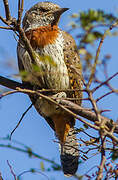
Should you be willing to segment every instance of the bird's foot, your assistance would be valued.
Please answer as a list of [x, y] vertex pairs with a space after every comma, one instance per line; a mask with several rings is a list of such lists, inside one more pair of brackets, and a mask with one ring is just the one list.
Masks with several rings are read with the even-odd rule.
[[[62, 99], [67, 97], [66, 93], [64, 92], [60, 92], [56, 94], [51, 97], [55, 100], [57, 100], [55, 101], [59, 104], [61, 100]], [[56, 107], [56, 110], [60, 109], [59, 108], [58, 104]]]
[[67, 96], [65, 92], [60, 92], [56, 94], [51, 97], [59, 103], [61, 99], [68, 97]]

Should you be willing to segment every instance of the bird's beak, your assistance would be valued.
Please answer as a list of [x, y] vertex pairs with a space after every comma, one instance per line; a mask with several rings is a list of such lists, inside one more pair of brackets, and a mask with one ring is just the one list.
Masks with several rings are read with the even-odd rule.
[[55, 17], [53, 22], [52, 25], [54, 25], [58, 24], [61, 14], [62, 14], [70, 8], [60, 8], [58, 9], [53, 13], [54, 17]]
[[60, 15], [66, 11], [70, 9], [68, 8], [61, 8], [57, 10], [56, 9], [55, 14]]

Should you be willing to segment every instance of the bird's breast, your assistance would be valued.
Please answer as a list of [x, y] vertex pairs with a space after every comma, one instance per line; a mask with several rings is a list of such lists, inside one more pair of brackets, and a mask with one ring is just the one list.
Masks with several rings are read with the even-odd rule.
[[52, 28], [51, 25], [47, 25], [49, 26], [43, 26], [31, 29], [30, 29], [27, 31], [25, 33], [30, 42], [31, 45], [34, 49], [39, 48], [44, 48], [46, 45], [55, 43], [55, 41], [57, 38], [59, 33], [59, 29], [57, 25], [54, 25]]
[[[36, 73], [33, 73], [33, 78], [31, 79], [37, 78], [37, 82], [38, 84], [41, 88], [54, 89], [65, 89], [69, 88], [69, 79], [68, 70], [66, 65], [64, 61], [64, 55], [63, 48], [64, 40], [60, 30], [55, 26], [51, 32], [51, 26], [49, 29], [45, 29], [45, 28], [40, 31], [38, 27], [38, 30], [36, 34], [36, 30], [29, 34], [26, 31], [26, 34], [33, 48], [36, 53], [36, 63], [35, 63], [38, 68]], [[31, 72], [32, 67], [31, 59], [27, 58], [23, 58], [23, 62], [25, 69]], [[33, 41], [33, 42], [31, 41], [32, 39]]]

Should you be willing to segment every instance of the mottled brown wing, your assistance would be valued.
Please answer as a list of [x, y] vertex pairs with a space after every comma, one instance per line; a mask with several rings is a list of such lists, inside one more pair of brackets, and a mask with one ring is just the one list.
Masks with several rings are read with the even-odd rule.
[[78, 54], [76, 44], [74, 40], [71, 35], [70, 35], [66, 32], [62, 31], [63, 36], [64, 40], [64, 60], [66, 64], [68, 70], [70, 83], [70, 89], [78, 89], [81, 91], [74, 91], [70, 93], [68, 93], [68, 97], [77, 98], [77, 100], [73, 101], [80, 105], [81, 103], [82, 93], [81, 89], [82, 91], [82, 85], [83, 87], [82, 80], [82, 67], [80, 62], [80, 58]]
[[[68, 97], [76, 99], [74, 102], [80, 105], [81, 105], [82, 91], [78, 91], [81, 90], [82, 90], [82, 80], [81, 75], [82, 77], [81, 70], [82, 69], [81, 66], [80, 59], [77, 52], [76, 44], [72, 36], [67, 33], [63, 31], [62, 32], [64, 40], [64, 60], [66, 64], [68, 70], [70, 85], [70, 89], [80, 89], [77, 91], [68, 92], [67, 95]], [[74, 118], [70, 116], [70, 121], [73, 125], [70, 129], [66, 138], [65, 146], [61, 145], [61, 155], [60, 155], [63, 171], [66, 176], [70, 176], [74, 174], [77, 170], [78, 166], [78, 160], [79, 156], [78, 145], [74, 128], [75, 120]]]

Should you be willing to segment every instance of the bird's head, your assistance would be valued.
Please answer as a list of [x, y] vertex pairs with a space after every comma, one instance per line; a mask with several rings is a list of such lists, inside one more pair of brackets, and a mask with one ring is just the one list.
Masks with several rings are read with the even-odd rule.
[[68, 10], [68, 8], [60, 8], [58, 5], [51, 2], [47, 2], [47, 1], [45, 2], [40, 2], [35, 5], [27, 11], [24, 17], [23, 22], [23, 27], [25, 31], [29, 30], [29, 29], [38, 27], [43, 26], [52, 25], [50, 26], [56, 25], [58, 24], [61, 14]]

